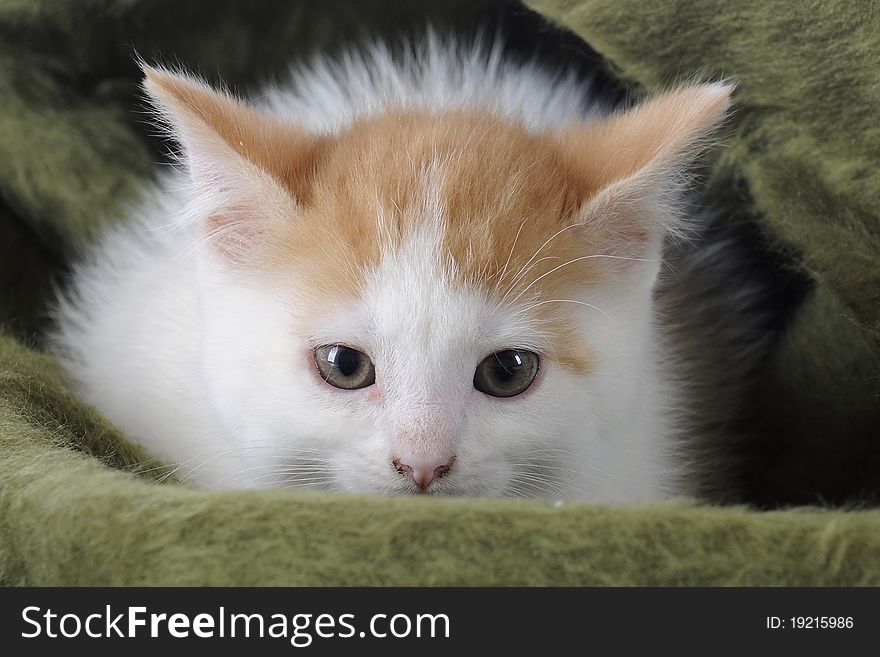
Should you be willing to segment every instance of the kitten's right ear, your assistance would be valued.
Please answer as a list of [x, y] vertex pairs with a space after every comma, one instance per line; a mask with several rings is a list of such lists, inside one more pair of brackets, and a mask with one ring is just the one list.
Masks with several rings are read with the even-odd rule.
[[310, 176], [320, 152], [321, 139], [273, 115], [250, 107], [227, 92], [214, 89], [192, 75], [141, 65], [145, 75], [143, 86], [169, 131], [182, 147], [182, 158], [199, 197], [205, 204], [203, 221], [215, 244], [220, 250], [233, 257], [244, 255], [274, 223], [292, 220], [308, 193]]
[[577, 126], [560, 134], [560, 148], [573, 169], [581, 175], [589, 194], [578, 215], [578, 220], [611, 263], [622, 265], [659, 261], [664, 236], [680, 227], [681, 191], [687, 187], [689, 167], [708, 146], [710, 137], [726, 117], [734, 85], [727, 83], [709, 83], [686, 86], [663, 93], [633, 108], [583, 126]]

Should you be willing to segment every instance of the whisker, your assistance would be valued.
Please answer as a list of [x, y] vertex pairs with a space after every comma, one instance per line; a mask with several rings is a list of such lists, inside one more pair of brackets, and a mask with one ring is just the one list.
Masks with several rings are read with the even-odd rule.
[[562, 260], [562, 258], [558, 256], [545, 256], [538, 259], [528, 267], [523, 269], [511, 282], [510, 289], [511, 290], [526, 277], [526, 275], [539, 265], [542, 262], [550, 260]]
[[561, 485], [548, 477], [540, 475], [536, 473], [532, 473], [521, 471], [514, 475], [513, 479], [522, 482], [531, 482], [543, 485], [553, 489], [557, 492], [561, 492]]
[[[540, 497], [546, 495], [555, 496], [560, 494], [559, 492], [548, 489], [535, 482], [519, 480], [516, 482], [518, 490], [525, 493], [529, 493], [527, 497], [531, 498]], [[540, 495], [535, 495], [529, 492], [529, 488], [533, 491], [537, 491]]]
[[521, 222], [512, 245], [508, 256], [504, 266], [496, 282], [495, 289], [497, 291], [506, 273], [517, 243], [523, 228], [528, 219], [528, 217]]
[[[538, 248], [527, 262], [523, 266], [517, 274], [517, 278], [522, 271], [529, 266], [532, 262], [549, 243], [564, 232], [578, 226], [583, 224], [572, 224], [561, 229], [549, 238]], [[512, 289], [512, 286], [510, 286], [501, 300], [505, 300]]]
[[511, 303], [515, 303], [530, 289], [542, 279], [552, 274], [565, 267], [578, 262], [596, 258], [596, 255], [590, 255], [586, 256], [582, 256], [571, 259], [555, 267], [539, 276], [528, 285], [513, 299]]
[[572, 303], [591, 308], [599, 312], [609, 319], [613, 319], [606, 311], [592, 304], [578, 300], [570, 299], [552, 299], [538, 302], [528, 307], [530, 310], [549, 303]]
[[[204, 451], [179, 463], [169, 472], [162, 477], [157, 479], [155, 483], [164, 483], [169, 478], [194, 461], [202, 458], [209, 454], [209, 451]], [[207, 459], [204, 460], [197, 466], [184, 478], [179, 481], [183, 483], [192, 477], [188, 476], [193, 474], [207, 463], [236, 451], [236, 448], [230, 448], [210, 455]]]

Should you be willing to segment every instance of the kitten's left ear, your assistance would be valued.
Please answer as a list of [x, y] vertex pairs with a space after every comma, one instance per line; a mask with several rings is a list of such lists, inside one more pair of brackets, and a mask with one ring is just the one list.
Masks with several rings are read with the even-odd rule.
[[713, 132], [725, 118], [733, 88], [732, 84], [712, 83], [685, 87], [664, 93], [627, 111], [613, 115], [607, 119], [569, 130], [561, 135], [560, 143], [566, 158], [589, 191], [577, 221], [583, 223], [591, 241], [605, 253], [624, 262], [628, 259], [657, 259], [665, 232], [676, 229], [680, 193], [687, 182], [687, 169], [705, 149]]
[[243, 254], [276, 222], [291, 221], [298, 213], [298, 207], [308, 192], [309, 180], [322, 140], [271, 114], [252, 108], [225, 91], [215, 90], [193, 76], [143, 65], [145, 77], [143, 86], [172, 134], [182, 147], [182, 157], [198, 195], [205, 205], [205, 216], [198, 218], [218, 249], [233, 258]]

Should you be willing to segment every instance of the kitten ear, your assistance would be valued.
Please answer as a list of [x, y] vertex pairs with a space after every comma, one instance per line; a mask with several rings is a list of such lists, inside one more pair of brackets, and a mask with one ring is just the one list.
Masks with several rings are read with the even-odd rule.
[[658, 258], [664, 233], [676, 229], [679, 217], [678, 205], [680, 193], [687, 182], [687, 169], [707, 146], [710, 135], [725, 118], [734, 86], [722, 82], [685, 87], [664, 93], [632, 109], [563, 134], [561, 142], [575, 170], [581, 175], [591, 191], [580, 212], [579, 220], [592, 235], [591, 241], [601, 244], [605, 253], [622, 260]]
[[234, 258], [248, 252], [275, 223], [288, 221], [296, 216], [300, 202], [307, 193], [309, 176], [318, 152], [319, 139], [277, 117], [250, 107], [227, 92], [215, 90], [192, 76], [143, 65], [145, 77], [143, 86], [171, 133], [182, 146], [182, 158], [202, 204], [197, 212], [215, 247]]

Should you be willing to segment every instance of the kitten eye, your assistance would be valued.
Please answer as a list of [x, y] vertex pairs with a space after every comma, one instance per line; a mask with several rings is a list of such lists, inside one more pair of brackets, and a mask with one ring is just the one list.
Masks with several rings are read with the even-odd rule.
[[533, 352], [522, 350], [510, 349], [496, 352], [485, 358], [476, 368], [473, 384], [476, 389], [488, 395], [496, 397], [511, 397], [521, 394], [530, 387], [536, 378], [539, 366], [539, 356]]
[[375, 384], [375, 367], [367, 355], [354, 349], [341, 345], [327, 345], [315, 348], [315, 362], [318, 370], [322, 377], [328, 384], [341, 389], [352, 390], [365, 388]]

